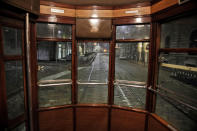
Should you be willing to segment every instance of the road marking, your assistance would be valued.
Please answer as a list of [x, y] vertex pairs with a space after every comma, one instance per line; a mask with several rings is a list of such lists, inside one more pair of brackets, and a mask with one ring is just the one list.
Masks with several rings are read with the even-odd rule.
[[[88, 83], [90, 81], [91, 77], [95, 64], [95, 59], [94, 62], [92, 64], [92, 68], [88, 78]], [[95, 58], [96, 60], [97, 55]]]
[[120, 90], [121, 93], [123, 97], [127, 103], [130, 108], [131, 106], [131, 104], [128, 99], [119, 85], [117, 85], [119, 90]]

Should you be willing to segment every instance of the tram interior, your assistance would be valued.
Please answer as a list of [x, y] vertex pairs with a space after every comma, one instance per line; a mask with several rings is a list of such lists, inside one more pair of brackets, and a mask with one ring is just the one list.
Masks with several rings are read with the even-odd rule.
[[121, 131], [197, 131], [197, 126], [197, 14], [197, 2], [193, 0], [108, 0], [75, 0], [71, 1], [67, 0], [1, 0], [0, 5], [0, 80], [1, 84], [0, 89], [0, 131], [7, 131]]

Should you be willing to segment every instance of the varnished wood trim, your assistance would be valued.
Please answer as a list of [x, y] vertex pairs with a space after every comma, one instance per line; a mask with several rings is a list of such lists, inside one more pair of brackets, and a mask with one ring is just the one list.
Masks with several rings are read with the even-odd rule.
[[[5, 9], [1, 9], [0, 12], [1, 16], [9, 17], [20, 20], [24, 20], [26, 18], [22, 15], [17, 14], [22, 12], [18, 12], [18, 13]], [[2, 4], [2, 3], [1, 2], [1, 4]], [[1, 8], [1, 7], [0, 6], [0, 8]]]
[[0, 16], [0, 21], [2, 26], [16, 28], [20, 29], [24, 29], [24, 25], [22, 21], [13, 19], [12, 18], [4, 17]]
[[177, 18], [189, 15], [196, 14], [197, 12], [197, 1], [193, 1], [195, 0], [191, 1], [190, 1], [181, 5], [176, 4], [160, 11], [153, 14], [152, 15], [152, 21], [160, 21], [158, 22], [162, 23], [166, 22], [170, 20], [177, 19]]
[[[135, 8], [119, 9], [113, 11], [113, 17], [117, 17], [132, 16], [137, 16], [150, 15], [151, 13], [151, 7], [149, 6], [145, 7], [141, 7]], [[126, 11], [134, 11], [135, 12], [136, 10], [136, 13], [126, 13]]]
[[120, 42], [118, 43], [122, 42], [121, 43], [134, 42], [150, 42], [150, 39], [118, 39], [117, 38], [116, 43]]
[[24, 57], [20, 56], [16, 55], [18, 56], [5, 56], [3, 57], [4, 61], [8, 61], [17, 60], [22, 60], [23, 58]]
[[72, 40], [71, 39], [67, 39], [55, 38], [37, 38], [37, 41], [51, 41], [64, 42], [72, 42]]
[[109, 73], [108, 77], [109, 75], [108, 79], [109, 81], [108, 86], [109, 84], [108, 89], [108, 103], [109, 105], [113, 105], [114, 103], [114, 88], [115, 72], [115, 46], [116, 42], [115, 44], [116, 38], [116, 27], [114, 24], [112, 27], [112, 40], [110, 44], [110, 54], [109, 69]]
[[54, 15], [50, 15], [46, 14], [47, 15], [40, 15], [38, 19], [37, 18], [37, 22], [48, 22], [52, 23], [65, 24], [75, 24], [76, 20], [76, 19], [72, 17], [60, 16], [55, 15], [54, 17]]
[[25, 121], [25, 115], [23, 115], [25, 114], [21, 115], [12, 120], [9, 120], [8, 123], [8, 128], [12, 129], [13, 128], [20, 124], [21, 123]]
[[[76, 11], [75, 9], [64, 8], [60, 7], [54, 7], [42, 5], [40, 5], [40, 13], [43, 14], [57, 15], [71, 17], [75, 17]], [[64, 13], [57, 13], [51, 12], [51, 8], [57, 9], [64, 10]]]
[[80, 108], [108, 108], [111, 107], [107, 104], [76, 104], [75, 107]]
[[77, 49], [76, 34], [76, 27], [74, 24], [72, 27], [72, 104], [77, 104], [77, 93], [78, 95], [77, 86]]
[[3, 44], [2, 29], [1, 22], [0, 25], [0, 70], [1, 68], [0, 73], [0, 79], [1, 83], [0, 92], [0, 113], [1, 117], [0, 118], [0, 122], [2, 127], [0, 129], [2, 128], [4, 129], [7, 125], [8, 120], [7, 103], [6, 89], [5, 80], [6, 82], [5, 73], [5, 67], [3, 57]]
[[114, 105], [112, 105], [111, 108], [116, 109], [118, 109], [128, 111], [136, 112], [146, 114], [148, 113], [148, 111], [140, 109], [135, 108], [125, 107]]
[[78, 37], [77, 42], [81, 43], [79, 42], [84, 42], [85, 43], [90, 42], [94, 43], [95, 42], [100, 42], [104, 43], [102, 42], [110, 43], [110, 39], [88, 39], [84, 38], [86, 39], [80, 38], [79, 39]]
[[74, 106], [72, 105], [62, 105], [62, 106], [48, 107], [42, 107], [37, 110], [39, 112], [47, 111], [52, 110], [62, 109], [67, 108], [72, 108]]
[[76, 8], [75, 6], [76, 10], [113, 10], [113, 7], [111, 6], [76, 6]]
[[31, 61], [30, 60], [31, 64], [31, 79], [32, 85], [29, 90], [31, 90], [31, 96], [30, 94], [31, 99], [31, 103], [32, 107], [31, 106], [32, 114], [32, 119], [31, 123], [34, 131], [38, 130], [38, 111], [37, 113], [38, 105], [38, 92], [36, 82], [37, 84], [37, 57], [36, 40], [36, 24], [31, 24], [30, 28], [31, 32], [30, 35], [31, 43], [30, 45], [31, 49], [30, 47], [31, 51], [30, 49], [31, 59], [30, 57]]
[[[59, 6], [53, 6], [55, 5], [50, 6], [45, 4], [46, 5], [42, 5], [41, 3], [40, 8], [41, 9], [40, 12], [42, 14], [46, 14], [69, 17], [84, 18], [94, 18], [96, 14], [97, 16], [95, 17], [100, 18], [111, 18], [118, 17], [135, 16], [150, 15], [151, 11], [151, 9], [150, 5], [148, 6], [139, 6], [144, 4], [135, 5], [131, 6], [125, 6], [122, 8], [117, 7], [117, 8], [114, 9], [113, 6], [111, 9], [111, 7], [93, 6], [77, 6], [77, 8], [76, 9], [72, 8], [74, 9], [67, 8], [63, 8]], [[64, 13], [51, 13], [51, 8], [59, 9], [64, 10]], [[126, 13], [126, 11], [136, 11], [136, 13]], [[145, 3], [144, 5], [146, 5]]]
[[[144, 23], [143, 24], [152, 22], [151, 21], [151, 17], [149, 16], [142, 16], [138, 17], [134, 16], [136, 17], [129, 17], [115, 18], [113, 20], [113, 25], [121, 25], [125, 24], [123, 25], [128, 24], [126, 25], [131, 24], [140, 24]], [[137, 18], [141, 18], [141, 22], [139, 22], [138, 23]]]
[[76, 18], [90, 18], [94, 17], [95, 14], [97, 16], [95, 17], [102, 18], [110, 18], [114, 17], [113, 14], [113, 10], [80, 10], [82, 9], [78, 10], [80, 9], [76, 10]]
[[151, 3], [151, 5], [155, 4], [163, 0], [152, 0]]
[[162, 10], [171, 6], [178, 4], [178, 0], [162, 0], [156, 3], [151, 6], [151, 12], [152, 14]]
[[197, 48], [163, 48], [159, 49], [160, 54], [162, 52], [171, 53], [169, 52], [183, 53], [189, 53], [187, 52], [193, 53], [197, 53]]
[[139, 3], [127, 5], [115, 6], [114, 7], [115, 11], [117, 9], [124, 9], [133, 8], [146, 7], [151, 5], [151, 3], [149, 2], [142, 2], [144, 3]]
[[40, 5], [44, 5], [54, 7], [60, 7], [64, 8], [75, 9], [75, 6], [62, 3], [53, 2], [49, 1], [46, 1], [40, 0]]
[[178, 131], [178, 129], [177, 129], [166, 121], [160, 117], [156, 114], [155, 113], [151, 113], [150, 112], [149, 117], [151, 117], [157, 121], [168, 129], [171, 130], [172, 130], [173, 127], [176, 131]]

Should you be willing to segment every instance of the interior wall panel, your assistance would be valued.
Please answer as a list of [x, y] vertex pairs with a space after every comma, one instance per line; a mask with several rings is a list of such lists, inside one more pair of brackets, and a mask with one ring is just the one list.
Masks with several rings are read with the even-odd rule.
[[72, 108], [68, 108], [66, 109], [58, 109], [46, 111], [43, 111], [39, 112], [39, 131], [73, 131], [73, 110]]
[[151, 6], [151, 14], [155, 13], [164, 9], [172, 6], [178, 4], [178, 0], [162, 0], [156, 3]]
[[77, 108], [76, 110], [76, 114], [77, 118], [76, 119], [76, 131], [108, 131], [108, 108], [97, 108], [84, 107], [80, 108]]
[[112, 109], [111, 118], [111, 131], [144, 131], [145, 125], [145, 118], [146, 114], [145, 113], [135, 112], [124, 110], [116, 109]]
[[[171, 130], [165, 126], [163, 125], [165, 124], [161, 124], [163, 123], [158, 120], [160, 119], [156, 119], [150, 114], [148, 117], [148, 131], [173, 131]], [[168, 125], [168, 123], [164, 123], [167, 125]], [[169, 127], [171, 127], [170, 124]]]

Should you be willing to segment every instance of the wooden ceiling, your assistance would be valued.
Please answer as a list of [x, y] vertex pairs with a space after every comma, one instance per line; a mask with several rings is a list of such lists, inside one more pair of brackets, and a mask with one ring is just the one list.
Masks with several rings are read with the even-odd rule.
[[74, 5], [91, 5], [106, 6], [115, 6], [122, 5], [133, 4], [145, 2], [150, 2], [153, 0], [44, 0], [46, 1], [55, 2], [67, 4]]

